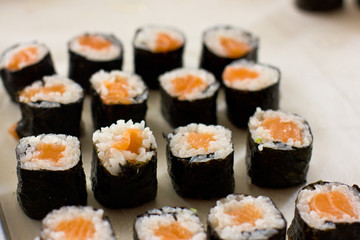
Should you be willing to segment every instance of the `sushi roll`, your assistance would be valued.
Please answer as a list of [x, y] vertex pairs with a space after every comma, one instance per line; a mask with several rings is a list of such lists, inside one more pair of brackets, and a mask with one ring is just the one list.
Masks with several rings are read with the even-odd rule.
[[92, 89], [92, 103], [91, 103], [93, 122], [95, 129], [102, 127], [108, 126], [120, 119], [124, 119], [126, 121], [131, 119], [135, 122], [139, 122], [145, 119], [147, 108], [148, 91], [147, 87], [139, 76], [135, 74], [132, 74], [116, 70], [108, 72], [101, 70], [92, 76], [91, 81]]
[[91, 207], [65, 206], [51, 212], [42, 220], [42, 229], [39, 237], [34, 240], [71, 240], [69, 239], [78, 240], [116, 240], [110, 221], [104, 215], [104, 211], [101, 209], [95, 210]]
[[257, 61], [258, 42], [258, 38], [250, 33], [245, 31], [240, 28], [226, 25], [225, 26], [221, 25], [206, 30], [203, 34], [203, 43], [200, 63], [200, 67], [213, 73], [218, 81], [221, 81], [222, 73], [226, 65], [237, 59], [247, 59], [253, 61]]
[[110, 71], [116, 69], [121, 70], [123, 62], [123, 52], [124, 52], [122, 44], [116, 37], [110, 34], [94, 33], [85, 33], [71, 39], [68, 44], [69, 60], [69, 77], [80, 84], [86, 92], [90, 92], [90, 79], [92, 75], [100, 70]]
[[192, 123], [217, 124], [216, 108], [216, 100], [220, 86], [212, 74], [204, 70], [198, 69], [188, 69], [182, 68], [170, 71], [163, 74], [159, 77], [160, 82], [161, 106], [161, 112], [164, 117], [172, 127], [182, 126]]
[[213, 125], [207, 126], [203, 124], [188, 124], [190, 125], [178, 128], [168, 135], [166, 140], [168, 141], [166, 150], [167, 156], [168, 171], [175, 191], [181, 196], [187, 198], [208, 199], [224, 197], [234, 191], [234, 176], [233, 168], [234, 154], [231, 131], [219, 125], [215, 126]]
[[108, 208], [126, 208], [135, 207], [155, 199], [157, 192], [157, 180], [156, 176], [157, 164], [157, 152], [155, 139], [150, 129], [146, 127], [144, 121], [140, 123], [134, 123], [130, 120], [126, 122], [124, 120], [120, 120], [110, 126], [97, 130], [93, 135], [93, 157], [91, 174], [92, 188], [95, 198], [99, 203]]
[[245, 60], [240, 60], [232, 63], [225, 68], [222, 76], [227, 106], [227, 115], [233, 124], [239, 127], [246, 128], [248, 123], [249, 117], [253, 115], [257, 107], [264, 109], [271, 109], [276, 110], [279, 106], [279, 95], [280, 71], [275, 67]]
[[211, 208], [208, 218], [208, 224], [207, 231], [209, 240], [260, 240], [285, 240], [286, 236], [286, 221], [281, 212], [276, 207], [270, 198], [263, 196], [254, 197], [252, 196], [241, 194], [231, 194], [225, 198], [218, 200], [215, 207]]
[[160, 74], [173, 69], [183, 67], [183, 54], [185, 43], [185, 37], [179, 30], [166, 26], [146, 26], [138, 29], [135, 34], [133, 42], [134, 54], [134, 60], [135, 72], [142, 77], [150, 89], [158, 89], [159, 87], [158, 78]]
[[59, 134], [44, 134], [40, 135], [21, 138], [16, 148], [17, 168], [18, 183], [17, 188], [17, 199], [20, 206], [26, 215], [34, 219], [42, 219], [49, 212], [54, 209], [67, 205], [86, 205], [87, 201], [87, 195], [85, 177], [81, 157], [80, 142], [76, 137]]
[[288, 232], [288, 240], [349, 240], [360, 239], [360, 188], [356, 185], [352, 186], [337, 182], [326, 182], [320, 181], [308, 185], [302, 188], [298, 194], [295, 204], [295, 213], [294, 218]]
[[308, 170], [312, 152], [313, 138], [310, 127], [304, 118], [288, 112], [268, 110], [264, 111], [258, 108], [253, 116], [249, 118], [246, 157], [246, 161], [247, 171], [252, 183], [261, 187], [278, 188], [295, 186], [306, 182], [306, 177]]
[[341, 8], [343, 4], [343, 0], [296, 0], [296, 5], [301, 9], [309, 11], [330, 11]]
[[84, 98], [84, 92], [80, 85], [69, 79], [56, 75], [51, 76], [46, 76], [41, 80], [35, 82], [18, 93], [18, 97], [22, 118], [18, 123], [16, 128], [16, 132], [20, 138], [21, 137], [46, 133], [66, 134], [67, 135], [80, 136], [80, 129], [81, 115]]
[[160, 209], [152, 209], [137, 217], [134, 224], [134, 240], [159, 239], [176, 239], [199, 240], [206, 240], [206, 235], [204, 227], [199, 218], [194, 210], [178, 207], [169, 207], [167, 206]]
[[17, 92], [21, 90], [35, 81], [47, 75], [51, 75], [55, 73], [55, 71], [49, 49], [44, 45], [37, 42], [30, 42], [28, 43], [16, 44], [5, 51], [0, 58], [0, 75], [4, 86], [12, 101], [17, 102]]

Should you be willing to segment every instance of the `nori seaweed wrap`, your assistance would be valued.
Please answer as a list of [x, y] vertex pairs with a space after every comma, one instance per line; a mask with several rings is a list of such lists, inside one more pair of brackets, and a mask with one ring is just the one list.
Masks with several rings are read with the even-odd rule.
[[120, 70], [122, 69], [124, 49], [121, 42], [115, 36], [110, 34], [90, 33], [85, 33], [74, 38], [68, 43], [69, 63], [69, 77], [80, 84], [86, 92], [90, 93], [90, 79], [92, 75], [100, 70], [110, 71], [115, 69]]
[[144, 127], [144, 122], [133, 124], [131, 120], [125, 123], [125, 121], [120, 119], [117, 123], [105, 128], [96, 131], [93, 136], [93, 141], [94, 145], [91, 175], [92, 184], [92, 188], [96, 200], [102, 205], [108, 208], [128, 208], [135, 207], [155, 199], [157, 192], [157, 180], [156, 176], [157, 162], [156, 143], [151, 131]]
[[249, 120], [249, 124], [246, 154], [246, 161], [247, 171], [252, 183], [261, 187], [278, 188], [295, 186], [306, 182], [306, 177], [308, 170], [312, 152], [313, 138], [310, 127], [304, 119], [297, 115], [279, 111], [274, 111], [270, 110], [264, 111], [257, 109], [256, 113]]
[[159, 87], [158, 77], [165, 72], [173, 69], [183, 67], [183, 53], [185, 45], [185, 37], [180, 31], [169, 27], [161, 26], [146, 26], [137, 29], [133, 42], [134, 54], [134, 63], [135, 73], [141, 76], [150, 89], [158, 89]]
[[234, 157], [233, 145], [230, 131], [221, 126], [208, 126], [201, 124], [190, 124], [186, 126], [178, 128], [168, 135], [166, 139], [168, 143], [166, 148], [168, 171], [175, 191], [182, 197], [200, 199], [210, 199], [223, 197], [233, 192], [235, 184], [234, 179], [233, 165]]
[[145, 119], [147, 108], [148, 89], [141, 79], [138, 75], [117, 71], [112, 71], [109, 73], [101, 71], [92, 76], [91, 80], [92, 86], [91, 106], [93, 123], [95, 129], [102, 127], [108, 126], [120, 119], [124, 119], [126, 121], [131, 120], [135, 122], [139, 122]]
[[81, 132], [80, 124], [84, 97], [83, 89], [76, 83], [68, 79], [57, 76], [44, 77], [43, 81], [38, 81], [27, 87], [19, 93], [19, 101], [22, 118], [17, 124], [16, 131], [19, 137], [48, 133], [65, 134], [79, 137]]
[[247, 128], [247, 124], [250, 116], [252, 116], [258, 107], [265, 110], [270, 109], [277, 110], [279, 106], [279, 99], [280, 71], [275, 67], [244, 60], [240, 60], [235, 62], [234, 62], [226, 67], [223, 74], [223, 85], [225, 89], [225, 96], [227, 107], [227, 114], [232, 123], [237, 126], [243, 128]]
[[[207, 222], [207, 228], [208, 240], [220, 240], [224, 239], [229, 240], [253, 239], [272, 240], [285, 240], [286, 236], [286, 221], [283, 215], [277, 208], [271, 199], [265, 196], [251, 197], [253, 196], [242, 194], [231, 194], [225, 198], [218, 200], [216, 206], [210, 209]], [[236, 221], [238, 216], [241, 221]]]
[[54, 209], [67, 205], [87, 205], [87, 197], [85, 177], [82, 165], [81, 157], [80, 142], [76, 137], [63, 135], [57, 135], [51, 134], [47, 135], [43, 134], [36, 137], [32, 136], [30, 137], [22, 138], [16, 148], [17, 168], [18, 183], [17, 188], [17, 198], [20, 206], [26, 215], [34, 219], [41, 219], [49, 212]]
[[233, 61], [237, 59], [245, 59], [257, 62], [257, 55], [259, 40], [249, 32], [247, 32], [237, 27], [225, 25], [220, 26], [216, 26], [208, 29], [203, 33], [202, 51], [200, 61], [200, 67], [213, 73], [218, 81], [221, 82], [222, 73], [225, 67]]
[[217, 123], [216, 106], [216, 101], [220, 85], [215, 79], [212, 74], [204, 70], [176, 69], [160, 76], [161, 112], [164, 117], [172, 127], [177, 127], [186, 125], [192, 123], [215, 124]]
[[35, 42], [23, 44], [17, 44], [9, 48], [2, 54], [0, 62], [0, 75], [6, 90], [13, 102], [17, 102], [17, 92], [21, 90], [35, 81], [47, 75], [51, 75], [55, 73], [55, 71], [50, 53], [48, 49], [45, 45]]
[[[302, 188], [299, 193], [295, 203], [295, 213], [294, 218], [288, 232], [288, 240], [349, 240], [360, 239], [360, 188], [356, 185], [351, 186], [336, 182], [330, 182], [320, 181], [308, 185]], [[331, 205], [326, 205], [327, 203], [331, 203]], [[327, 201], [323, 201], [324, 197]], [[340, 217], [339, 212], [342, 213]]]
[[309, 11], [330, 11], [341, 8], [343, 4], [343, 0], [296, 0], [296, 5], [301, 9]]

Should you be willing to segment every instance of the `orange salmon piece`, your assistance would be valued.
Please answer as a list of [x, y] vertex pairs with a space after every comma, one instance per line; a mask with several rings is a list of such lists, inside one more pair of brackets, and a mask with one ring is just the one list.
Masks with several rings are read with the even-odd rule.
[[17, 133], [16, 131], [17, 123], [15, 123], [11, 125], [8, 129], [8, 133], [17, 140], [21, 139], [20, 138]]
[[85, 219], [82, 217], [78, 217], [68, 221], [63, 221], [59, 223], [56, 227], [55, 231], [60, 232], [64, 232], [66, 237], [64, 238], [67, 240], [85, 240], [93, 238], [93, 237], [95, 233], [95, 228], [93, 223], [91, 220]]
[[43, 93], [46, 94], [56, 93], [57, 92], [61, 94], [59, 95], [63, 95], [64, 94], [66, 90], [66, 86], [62, 84], [54, 84], [56, 85], [48, 86], [44, 86], [40, 88], [36, 89], [27, 88], [20, 92], [20, 95], [25, 97], [29, 99], [37, 94]]
[[181, 45], [181, 41], [177, 40], [179, 39], [174, 38], [169, 34], [162, 32], [163, 33], [158, 33], [156, 39], [154, 52], [156, 53], [163, 52], [167, 52], [172, 51], [178, 49]]
[[207, 85], [202, 79], [196, 76], [190, 74], [183, 77], [180, 77], [172, 79], [171, 82], [172, 83], [174, 87], [174, 91], [175, 95], [179, 96], [180, 99], [184, 99], [187, 95], [192, 93], [195, 89], [199, 88], [201, 89], [205, 89]]
[[127, 150], [137, 154], [139, 153], [139, 149], [142, 145], [143, 139], [143, 131], [139, 129], [127, 129], [124, 133], [121, 139], [113, 144], [112, 147], [117, 149], [120, 150]]
[[124, 79], [120, 77], [116, 77], [115, 82], [105, 81], [104, 80], [104, 85], [106, 88], [108, 92], [105, 96], [105, 94], [101, 94], [101, 98], [104, 103], [107, 104], [131, 104], [131, 100], [129, 98], [128, 90], [127, 90], [129, 86], [128, 82]]
[[160, 225], [157, 229], [153, 230], [155, 235], [161, 239], [162, 240], [181, 240], [190, 239], [194, 236], [193, 235], [189, 230], [185, 228], [178, 222], [174, 222], [168, 225]]
[[35, 47], [30, 47], [23, 49], [14, 54], [11, 59], [7, 66], [8, 69], [12, 71], [19, 70], [20, 70], [22, 64], [30, 65], [38, 61], [38, 49]]
[[250, 204], [245, 204], [239, 208], [229, 211], [225, 211], [225, 213], [234, 217], [234, 220], [235, 224], [233, 225], [240, 225], [246, 223], [248, 223], [252, 225], [252, 226], [256, 226], [255, 225], [256, 220], [260, 219], [264, 218], [263, 217], [260, 211], [254, 205]]
[[342, 219], [345, 214], [349, 215], [349, 216], [354, 218], [358, 218], [358, 215], [354, 211], [352, 206], [347, 196], [339, 191], [330, 191], [332, 192], [320, 193], [314, 196], [311, 200], [309, 205], [311, 210], [317, 212], [318, 215], [323, 218], [331, 217], [335, 217], [337, 219]]
[[223, 75], [223, 79], [228, 82], [232, 83], [236, 81], [242, 81], [246, 79], [254, 79], [258, 77], [259, 75], [259, 73], [257, 71], [248, 69], [244, 67], [239, 68], [235, 67], [227, 67], [224, 72]]
[[214, 134], [204, 133], [203, 134], [199, 133], [192, 132], [188, 134], [187, 141], [191, 146], [193, 148], [198, 149], [203, 148], [207, 151], [208, 150], [210, 141], [214, 141]]
[[289, 122], [280, 121], [282, 120], [278, 117], [270, 117], [272, 118], [267, 118], [263, 121], [262, 125], [265, 129], [270, 130], [271, 136], [275, 139], [279, 139], [283, 142], [286, 143], [289, 139], [293, 139], [295, 141], [301, 141], [301, 131], [297, 125], [293, 122], [289, 121]]
[[49, 160], [55, 163], [57, 163], [64, 155], [64, 153], [63, 153], [66, 148], [66, 146], [65, 145], [61, 145], [48, 143], [41, 143], [36, 146], [36, 150], [40, 152], [40, 154], [35, 157], [35, 159], [44, 160]]
[[82, 36], [78, 37], [78, 42], [84, 47], [92, 48], [92, 49], [100, 51], [102, 50], [106, 50], [110, 48], [112, 44], [112, 42], [103, 37], [99, 36], [83, 35], [85, 36]]
[[239, 58], [245, 55], [249, 52], [251, 51], [251, 47], [248, 44], [241, 41], [236, 40], [232, 38], [226, 37], [221, 37], [220, 39], [220, 43], [229, 58]]

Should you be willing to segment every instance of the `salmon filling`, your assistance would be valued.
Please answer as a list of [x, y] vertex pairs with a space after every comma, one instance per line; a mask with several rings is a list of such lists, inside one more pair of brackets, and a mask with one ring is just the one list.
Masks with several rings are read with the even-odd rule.
[[63, 152], [65, 151], [66, 147], [65, 145], [61, 145], [48, 143], [39, 143], [36, 147], [36, 151], [39, 151], [39, 155], [35, 156], [34, 159], [39, 160], [45, 160], [50, 161], [54, 163], [58, 163], [59, 160], [64, 157], [64, 153]]
[[289, 139], [293, 139], [295, 141], [300, 141], [301, 143], [301, 131], [298, 126], [298, 125], [291, 121], [284, 121], [280, 119], [282, 118], [276, 117], [270, 117], [265, 119], [262, 123], [262, 127], [270, 131], [270, 133], [274, 139], [278, 139], [285, 143], [288, 142]]
[[188, 134], [187, 141], [191, 146], [193, 148], [198, 149], [203, 148], [207, 151], [209, 147], [209, 144], [210, 142], [215, 140], [214, 138], [214, 134], [204, 133], [203, 134], [199, 133], [192, 132]]
[[198, 89], [205, 90], [207, 86], [207, 84], [199, 77], [190, 74], [183, 77], [179, 77], [172, 79], [171, 83], [173, 84], [174, 90], [174, 94], [180, 98], [178, 99], [185, 99], [187, 95], [191, 94], [195, 89]]
[[264, 218], [263, 217], [261, 213], [254, 205], [250, 204], [245, 204], [239, 208], [225, 211], [226, 214], [233, 216], [234, 221], [234, 225], [241, 225], [247, 223], [252, 224], [250, 225], [255, 226], [255, 224], [256, 220]]
[[314, 196], [311, 200], [309, 205], [311, 210], [316, 212], [321, 218], [325, 218], [329, 219], [333, 217], [337, 219], [343, 219], [344, 215], [348, 215], [353, 218], [358, 218], [359, 216], [355, 213], [353, 208], [347, 196], [339, 191], [332, 191], [324, 193], [320, 193]]
[[189, 230], [185, 228], [178, 222], [174, 222], [168, 225], [161, 225], [153, 231], [154, 231], [155, 236], [159, 237], [162, 240], [181, 240], [190, 239], [194, 236], [193, 235]]
[[126, 79], [117, 76], [114, 82], [106, 81], [103, 82], [103, 84], [107, 90], [107, 94], [101, 93], [101, 97], [102, 101], [106, 104], [130, 104], [132, 103], [130, 99], [129, 100], [129, 95], [128, 91], [129, 85]]
[[93, 238], [93, 237], [95, 233], [95, 228], [93, 223], [91, 220], [85, 219], [82, 217], [78, 217], [68, 221], [63, 221], [59, 223], [56, 227], [55, 231], [58, 232], [64, 232], [65, 234], [65, 239], [68, 240], [85, 240]]
[[143, 139], [143, 131], [139, 129], [127, 129], [123, 134], [122, 138], [118, 141], [112, 144], [112, 148], [114, 148], [120, 150], [127, 150], [133, 153], [139, 154], [139, 150], [142, 145]]
[[61, 95], [63, 95], [66, 91], [66, 86], [63, 84], [55, 84], [51, 86], [45, 86], [38, 88], [27, 88], [20, 92], [20, 96], [22, 96], [28, 99], [30, 99], [36, 95], [39, 94], [53, 94], [58, 93]]
[[233, 38], [225, 37], [220, 37], [220, 39], [219, 40], [221, 45], [229, 58], [239, 58], [244, 56], [249, 52], [251, 51], [251, 47], [246, 43], [241, 41], [239, 41]]
[[8, 133], [17, 140], [21, 139], [20, 138], [16, 131], [17, 123], [15, 123], [11, 125], [8, 129]]
[[243, 67], [239, 68], [235, 67], [227, 67], [224, 72], [223, 75], [223, 79], [228, 82], [231, 83], [235, 82], [236, 81], [242, 81], [248, 79], [254, 79], [258, 77], [259, 75], [259, 73], [257, 71], [248, 69], [248, 68]]
[[167, 52], [175, 50], [179, 48], [180, 47], [182, 43], [178, 39], [174, 38], [169, 34], [162, 32], [163, 33], [158, 33], [156, 39], [155, 43], [155, 47], [154, 52], [158, 53], [161, 52]]
[[30, 65], [38, 61], [38, 49], [35, 47], [30, 47], [23, 49], [14, 54], [10, 60], [10, 61], [7, 66], [8, 69], [12, 71], [20, 70], [24, 65]]
[[81, 45], [84, 47], [90, 48], [98, 51], [107, 50], [112, 46], [112, 42], [103, 37], [99, 36], [83, 35], [85, 36], [81, 36], [77, 39], [80, 45]]

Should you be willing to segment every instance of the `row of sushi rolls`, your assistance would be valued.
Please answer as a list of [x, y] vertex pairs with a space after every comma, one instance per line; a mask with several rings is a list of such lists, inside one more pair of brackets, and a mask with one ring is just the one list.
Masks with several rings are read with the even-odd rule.
[[145, 123], [149, 89], [160, 92], [161, 114], [174, 130], [164, 137], [167, 143], [166, 152], [168, 172], [175, 192], [185, 199], [217, 199], [216, 206], [210, 209], [205, 229], [195, 210], [177, 206], [151, 209], [134, 219], [133, 239], [160, 240], [189, 239], [285, 239], [287, 234], [289, 240], [316, 239], [360, 239], [360, 188], [341, 183], [320, 181], [305, 186], [299, 191], [295, 204], [294, 218], [288, 230], [286, 220], [269, 197], [234, 193], [234, 148], [231, 130], [217, 124], [216, 101], [219, 90], [224, 89], [228, 119], [239, 128], [247, 129], [246, 162], [247, 172], [252, 184], [265, 188], [285, 188], [305, 184], [313, 145], [313, 136], [308, 122], [299, 115], [279, 110], [279, 87], [281, 75], [278, 68], [257, 62], [258, 38], [251, 33], [235, 26], [223, 25], [204, 30], [199, 69], [183, 68], [184, 34], [173, 27], [149, 25], [138, 29], [133, 40], [135, 74], [122, 71], [123, 55], [123, 44], [113, 35], [98, 33], [85, 33], [77, 36], [68, 42], [69, 60], [68, 78], [56, 75], [49, 49], [44, 44], [33, 42], [12, 46], [2, 54], [0, 62], [1, 79], [10, 98], [21, 110], [21, 120], [14, 125], [11, 131], [20, 139], [16, 149], [18, 183], [17, 200], [24, 213], [32, 219], [42, 219], [43, 226], [37, 239], [117, 239], [109, 219], [104, 216], [104, 211], [87, 206], [87, 191], [80, 144], [82, 105], [87, 94], [91, 100], [91, 115], [95, 131], [92, 136], [93, 152], [91, 166], [91, 184], [94, 197], [103, 207], [112, 209], [136, 207], [157, 198], [157, 144], [152, 131]]

